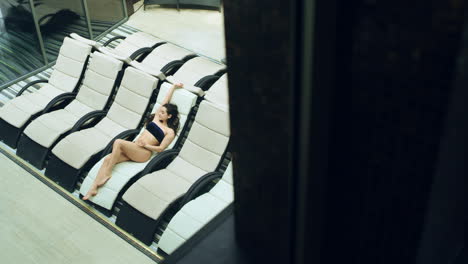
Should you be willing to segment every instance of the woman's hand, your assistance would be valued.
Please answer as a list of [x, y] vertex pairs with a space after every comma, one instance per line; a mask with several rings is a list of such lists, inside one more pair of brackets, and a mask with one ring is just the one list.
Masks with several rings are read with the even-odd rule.
[[146, 146], [142, 143], [144, 142], [142, 142], [138, 139], [135, 143], [139, 146], [141, 147], [145, 147]]
[[155, 151], [155, 149], [158, 147], [150, 144], [145, 144], [143, 147], [148, 150]]
[[181, 88], [183, 88], [183, 84], [181, 83], [176, 83], [172, 86], [176, 89]]

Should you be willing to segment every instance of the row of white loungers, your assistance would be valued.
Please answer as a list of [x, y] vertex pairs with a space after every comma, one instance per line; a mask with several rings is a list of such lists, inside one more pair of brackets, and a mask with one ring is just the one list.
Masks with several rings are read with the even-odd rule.
[[[168, 185], [168, 199], [175, 199], [174, 193], [183, 194], [192, 183], [198, 183], [197, 178], [207, 179], [194, 174], [216, 170], [219, 162], [224, 155], [229, 135], [229, 126], [227, 106], [215, 101], [220, 98], [226, 101], [227, 90], [226, 75], [219, 77], [225, 72], [224, 66], [200, 57], [174, 45], [162, 43], [155, 38], [156, 44], [146, 51], [153, 50], [149, 55], [139, 52], [137, 47], [132, 47], [133, 51], [108, 52], [103, 53], [96, 51], [92, 53], [89, 66], [87, 62], [91, 49], [103, 51], [103, 48], [75, 35], [75, 39], [65, 38], [62, 55], [68, 53], [71, 46], [75, 57], [74, 68], [67, 66], [69, 58], [65, 56], [59, 59], [49, 82], [51, 87], [56, 89], [61, 76], [69, 85], [74, 84], [73, 93], [68, 93], [63, 98], [50, 100], [44, 111], [39, 110], [25, 118], [25, 123], [19, 126], [17, 138], [22, 134], [18, 147], [18, 154], [40, 169], [46, 164], [46, 175], [70, 191], [74, 190], [77, 180], [93, 167], [80, 188], [80, 192], [84, 195], [95, 176], [101, 162], [96, 163], [112, 150], [113, 141], [118, 138], [131, 139], [143, 130], [142, 126], [147, 115], [158, 107], [172, 84], [178, 82], [184, 83], [184, 89], [177, 89], [171, 101], [179, 106], [182, 128], [168, 151], [159, 154], [155, 153], [150, 161], [146, 163], [125, 162], [116, 166], [112, 177], [101, 190], [99, 194], [89, 201], [111, 212], [117, 198], [125, 192], [128, 200], [141, 183], [140, 177], [168, 164], [165, 175], [174, 174], [182, 177], [175, 178], [176, 182], [188, 174], [192, 182], [175, 186], [174, 191]], [[171, 202], [156, 205], [160, 211], [152, 214], [154, 221], [158, 218]], [[182, 150], [183, 137], [193, 121], [192, 129]], [[131, 53], [134, 58], [142, 55], [143, 62], [133, 61], [124, 57]], [[24, 95], [17, 97], [18, 104], [12, 101], [11, 106], [21, 107], [22, 97], [33, 100]], [[200, 105], [195, 121], [193, 117], [202, 96], [206, 99]], [[78, 63], [77, 47], [81, 47], [83, 59]], [[57, 103], [67, 98], [65, 109], [60, 109]], [[39, 91], [48, 92], [43, 86], [38, 92], [30, 94], [40, 96]], [[79, 76], [72, 79], [70, 75], [78, 72]], [[150, 236], [149, 244], [154, 239], [154, 231]], [[118, 46], [130, 47], [122, 42]], [[213, 89], [204, 94], [212, 84]], [[172, 160], [180, 150], [180, 156]], [[154, 100], [158, 97], [156, 104], [152, 107]], [[45, 163], [49, 155], [51, 160]], [[191, 123], [188, 116], [192, 116]]]
[[[88, 124], [90, 120], [98, 121], [107, 114], [109, 109], [114, 90], [119, 86], [122, 79], [123, 71], [119, 71], [123, 67], [123, 63], [115, 58], [96, 51], [87, 68], [82, 86], [79, 91], [77, 98], [64, 109], [52, 112], [41, 116], [32, 122], [25, 130], [18, 144], [17, 155], [21, 157], [40, 169], [44, 167], [46, 160], [54, 146], [65, 136], [76, 131], [83, 129], [85, 123], [88, 127], [93, 126], [97, 123], [95, 122]], [[187, 59], [193, 57], [192, 53], [184, 49], [175, 46], [171, 44], [163, 44], [154, 49], [144, 62], [150, 61], [160, 69], [162, 77], [166, 73], [184, 64]], [[132, 61], [137, 66], [142, 68], [138, 62]], [[103, 104], [107, 100], [107, 104]]]
[[[159, 79], [140, 70], [141, 74], [127, 73], [130, 69], [138, 70], [134, 68], [127, 69], [117, 95], [116, 98], [117, 105], [114, 101], [106, 117], [102, 120], [94, 127], [75, 132], [65, 137], [53, 148], [51, 157], [46, 167], [45, 175], [51, 178], [69, 191], [73, 191], [80, 177], [84, 175], [94, 164], [106, 154], [106, 149], [111, 150], [113, 142], [117, 139], [123, 139], [136, 136], [143, 124], [143, 114], [148, 112], [149, 106], [145, 100], [150, 96], [145, 94], [148, 88], [144, 88], [145, 92], [140, 91], [139, 85], [144, 83], [155, 85], [151, 89], [156, 90], [157, 85], [161, 83]], [[193, 87], [194, 91], [199, 91], [194, 86], [198, 80], [210, 73], [215, 73], [221, 70], [224, 66], [212, 62], [204, 58], [196, 57], [187, 61], [183, 65], [173, 76], [182, 76], [181, 80], [187, 88]], [[128, 101], [135, 93], [140, 95], [140, 100]], [[166, 45], [162, 45], [154, 50], [154, 52]]]
[[[123, 39], [113, 50], [105, 46], [118, 38], [110, 40], [102, 46], [96, 42], [83, 38], [76, 34], [71, 34], [71, 38], [66, 37], [62, 45], [55, 65], [49, 80], [37, 80], [29, 83], [21, 89], [14, 99], [6, 103], [0, 110], [0, 140], [12, 148], [16, 148], [19, 139], [24, 130], [29, 123], [41, 114], [62, 108], [75, 98], [86, 69], [88, 59], [93, 48], [119, 59], [130, 63], [134, 59], [148, 52], [153, 48], [165, 42], [146, 33], [139, 32], [127, 37], [120, 37], [117, 39]], [[35, 93], [22, 94], [35, 85], [40, 85], [40, 89]]]
[[58, 110], [43, 114], [31, 122], [25, 129], [19, 140], [16, 154], [36, 167], [42, 169], [47, 156], [51, 148], [66, 135], [82, 128], [86, 123], [94, 118], [99, 118], [108, 111], [112, 97], [121, 78], [122, 72], [123, 62], [102, 53], [96, 51], [91, 54], [90, 61], [86, 71], [84, 79], [76, 97], [63, 109]]
[[[184, 89], [179, 89], [174, 92], [171, 102], [177, 105], [180, 113], [180, 124], [182, 128], [178, 133], [176, 138], [169, 147], [173, 149], [180, 145], [179, 136], [187, 130], [187, 118], [193, 111], [199, 96], [205, 93], [196, 86], [211, 87], [210, 82], [217, 80], [220, 76], [212, 75], [206, 76], [206, 73], [215, 73], [220, 71], [224, 66], [212, 62], [203, 58], [200, 57], [189, 60], [173, 75], [166, 78], [173, 82], [180, 82], [184, 84]], [[138, 178], [142, 173], [147, 165], [154, 163], [157, 153], [153, 153], [153, 157], [147, 162], [142, 163], [128, 162], [124, 162], [116, 165], [113, 170], [111, 179], [102, 187], [98, 194], [90, 199], [90, 201], [104, 209], [107, 214], [111, 214], [117, 198], [132, 179]], [[99, 169], [103, 162], [102, 158], [90, 171], [80, 187], [80, 192], [82, 195], [86, 194], [95, 178]], [[162, 101], [172, 84], [168, 82], [164, 82], [161, 87], [157, 102]], [[152, 111], [153, 113], [159, 107], [159, 103], [156, 103]], [[140, 134], [145, 129], [141, 128]]]
[[[16, 148], [17, 142], [21, 134], [25, 128], [32, 120], [43, 112], [47, 112], [52, 110], [56, 107], [61, 107], [56, 104], [69, 98], [74, 98], [81, 81], [92, 47], [70, 38], [66, 37], [63, 44], [60, 49], [54, 69], [49, 80], [37, 80], [27, 84], [16, 96], [17, 97], [7, 102], [0, 110], [0, 140], [12, 148]], [[23, 94], [30, 87], [40, 83], [42, 84], [39, 90], [33, 93]]]
[[[224, 173], [214, 172], [209, 175], [203, 177], [204, 180], [198, 182], [192, 186], [182, 202], [183, 206], [171, 219], [158, 242], [158, 251], [162, 254], [170, 254], [186, 241], [230, 204], [234, 201], [232, 162], [230, 162]], [[205, 97], [209, 101], [215, 103], [222, 108], [229, 109], [227, 83], [227, 76], [225, 75], [212, 87]], [[208, 192], [197, 197], [199, 190], [204, 190], [211, 186], [214, 180], [219, 180], [213, 188]]]
[[[129, 161], [120, 163], [115, 166], [112, 172], [112, 176], [106, 184], [100, 188], [99, 193], [95, 196], [90, 198], [90, 202], [100, 206], [107, 215], [111, 215], [119, 194], [132, 179], [137, 177], [157, 154], [155, 151], [152, 156], [147, 162], [138, 163]], [[198, 97], [197, 95], [184, 89], [179, 89], [174, 92], [170, 102], [178, 106], [180, 117], [180, 128], [175, 138], [168, 148], [171, 149], [179, 145], [179, 135], [184, 132], [186, 128], [188, 118], [193, 111], [196, 105]], [[93, 166], [80, 187], [80, 194], [85, 195], [88, 191], [98, 172], [104, 160], [102, 159]], [[170, 84], [163, 84], [158, 94], [157, 102], [151, 112], [153, 112], [157, 109], [169, 90]], [[145, 129], [146, 128], [142, 127], [139, 134], [133, 141], [137, 140], [138, 138]]]
[[[217, 171], [221, 162], [225, 156], [230, 134], [228, 109], [219, 104], [204, 99], [200, 104], [199, 108], [184, 144], [180, 150], [168, 150], [159, 154], [156, 161], [152, 166], [156, 171], [143, 176], [128, 188], [123, 195], [123, 205], [117, 215], [116, 224], [132, 234], [146, 244], [150, 244], [154, 239], [156, 231], [166, 210], [184, 198], [185, 194], [194, 186], [210, 177], [212, 171]], [[219, 83], [225, 83], [225, 75], [207, 91], [219, 87]]]
[[[137, 163], [128, 161], [116, 165], [113, 170], [111, 179], [102, 187], [97, 195], [90, 198], [90, 202], [94, 203], [102, 211], [108, 215], [112, 214], [118, 198], [126, 188], [141, 176], [148, 173], [152, 166], [157, 161], [156, 157], [158, 153], [155, 152], [149, 161], [141, 163]], [[167, 149], [180, 149], [181, 141], [180, 135], [185, 133], [189, 129], [188, 124], [188, 117], [192, 115], [198, 98], [196, 94], [189, 92], [185, 89], [179, 89], [174, 92], [170, 102], [178, 106], [180, 117], [180, 125], [182, 129], [179, 130], [174, 140]], [[80, 194], [85, 195], [88, 191], [97, 174], [103, 162], [102, 158], [90, 171], [84, 180], [80, 188]], [[223, 93], [226, 86], [226, 75], [224, 75], [209, 89], [205, 97], [215, 97]], [[168, 83], [164, 83], [161, 88], [155, 105], [152, 111], [153, 112], [160, 106], [159, 102], [163, 100], [167, 93], [171, 85]], [[183, 68], [191, 65], [188, 63], [172, 78], [186, 78], [180, 74], [186, 74]], [[140, 129], [140, 135], [145, 128]], [[212, 77], [218, 79], [217, 75]], [[210, 78], [204, 78], [205, 81]], [[137, 136], [134, 141], [138, 139]], [[222, 84], [221, 86], [216, 84]]]
[[[128, 36], [117, 36], [110, 39], [102, 45], [96, 41], [90, 40], [82, 37], [75, 33], [70, 34], [71, 37], [83, 43], [91, 46], [102, 53], [113, 57], [130, 64], [133, 60], [137, 59], [142, 55], [152, 50], [156, 47], [165, 43], [164, 41], [151, 35], [144, 32], [137, 32]], [[119, 40], [124, 40], [119, 43], [112, 49], [107, 46], [113, 42]]]
[[97, 124], [93, 127], [81, 130], [70, 134], [65, 137], [52, 149], [52, 153], [44, 174], [68, 190], [72, 192], [79, 175], [85, 172], [86, 168], [96, 162], [104, 148], [114, 140], [118, 138], [124, 138], [131, 135], [136, 129], [140, 127], [148, 110], [150, 104], [157, 94], [158, 79], [148, 74], [134, 68], [130, 67], [125, 70], [123, 79], [114, 101], [105, 117]]

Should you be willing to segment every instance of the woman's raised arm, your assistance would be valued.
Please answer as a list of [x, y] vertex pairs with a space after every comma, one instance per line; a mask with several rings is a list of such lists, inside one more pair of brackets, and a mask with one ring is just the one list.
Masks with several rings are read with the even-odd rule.
[[175, 89], [184, 87], [182, 83], [175, 83], [170, 89], [167, 94], [162, 103], [162, 105], [169, 103], [171, 99]]

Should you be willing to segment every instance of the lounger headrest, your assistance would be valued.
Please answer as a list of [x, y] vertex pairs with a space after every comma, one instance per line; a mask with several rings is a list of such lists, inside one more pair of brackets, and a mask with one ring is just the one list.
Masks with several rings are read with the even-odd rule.
[[187, 56], [193, 54], [191, 51], [185, 49], [169, 43], [167, 43], [157, 47], [144, 59], [142, 63], [149, 68], [153, 69], [155, 71], [159, 71], [170, 62], [175, 61], [181, 60]]
[[69, 58], [80, 62], [84, 62], [87, 58], [91, 52], [92, 47], [79, 41], [73, 39], [68, 37], [65, 37], [62, 45], [59, 52], [60, 55], [63, 55]]
[[108, 78], [115, 79], [116, 77], [116, 72], [120, 71], [121, 70], [123, 66], [123, 62], [112, 57], [101, 53], [96, 51], [91, 54], [91, 59], [93, 63], [89, 64], [90, 69]]
[[224, 65], [215, 62], [202, 57], [196, 57], [191, 59], [184, 64], [173, 76], [174, 80], [178, 80], [186, 85], [193, 85], [199, 80], [203, 77], [208, 75], [213, 74], [224, 68]]
[[125, 70], [124, 76], [122, 81], [122, 85], [133, 92], [145, 97], [148, 96], [148, 91], [153, 91], [156, 87], [158, 82], [156, 78], [144, 72], [134, 68], [130, 67]]
[[160, 80], [165, 80], [166, 78], [166, 76], [161, 71], [157, 70], [154, 68], [149, 67], [145, 64], [135, 61], [133, 61], [129, 64], [133, 67], [151, 75], [154, 76]]
[[125, 38], [125, 42], [126, 42], [138, 47], [151, 47], [156, 44], [164, 41], [156, 37], [144, 32], [137, 32], [132, 34]]
[[[172, 103], [177, 105], [178, 106], [178, 110], [181, 115], [188, 115], [190, 112], [192, 108], [196, 103], [196, 101], [197, 97], [192, 93], [184, 89], [176, 89], [170, 101]], [[164, 99], [167, 93], [171, 87], [172, 85], [168, 83], [164, 83], [161, 87], [157, 98], [157, 106], [155, 104], [155, 108], [158, 107]]]
[[102, 46], [101, 44], [93, 40], [88, 39], [81, 36], [76, 33], [72, 33], [71, 32], [70, 37], [83, 43], [89, 45], [93, 47], [98, 48]]

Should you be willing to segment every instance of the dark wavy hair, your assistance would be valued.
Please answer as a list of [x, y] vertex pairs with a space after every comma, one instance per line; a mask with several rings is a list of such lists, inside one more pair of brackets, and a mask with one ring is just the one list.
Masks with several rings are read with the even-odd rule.
[[[177, 105], [168, 103], [163, 105], [163, 107], [165, 107], [168, 114], [172, 116], [167, 120], [167, 124], [169, 128], [173, 129], [175, 133], [177, 133], [179, 129], [180, 123], [179, 113]], [[154, 118], [155, 117], [155, 113], [152, 113], [149, 118], [147, 122], [147, 123], [151, 122]]]

